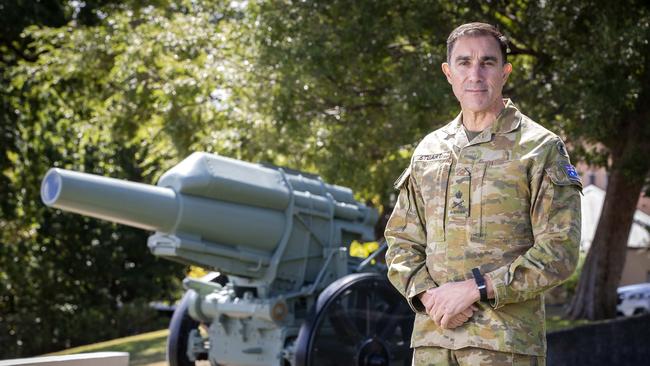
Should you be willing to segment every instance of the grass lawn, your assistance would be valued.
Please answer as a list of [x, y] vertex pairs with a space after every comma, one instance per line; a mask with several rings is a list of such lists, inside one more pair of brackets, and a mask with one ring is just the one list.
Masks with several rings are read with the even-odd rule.
[[48, 355], [64, 355], [93, 352], [103, 352], [107, 351], [126, 352], [130, 353], [130, 365], [147, 365], [165, 362], [165, 355], [166, 341], [168, 334], [168, 329], [156, 331], [128, 337], [77, 347], [50, 354]]
[[588, 324], [593, 322], [586, 320], [571, 320], [565, 319], [559, 316], [555, 315], [556, 316], [547, 316], [546, 321], [546, 327], [547, 333], [563, 329], [576, 327], [577, 326]]

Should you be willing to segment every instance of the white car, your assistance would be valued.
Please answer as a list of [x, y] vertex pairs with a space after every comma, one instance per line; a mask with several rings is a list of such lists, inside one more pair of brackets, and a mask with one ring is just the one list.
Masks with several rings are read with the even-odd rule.
[[619, 287], [617, 291], [618, 295], [617, 308], [617, 314], [620, 316], [628, 316], [646, 313], [650, 313], [650, 283], [641, 283], [637, 284]]

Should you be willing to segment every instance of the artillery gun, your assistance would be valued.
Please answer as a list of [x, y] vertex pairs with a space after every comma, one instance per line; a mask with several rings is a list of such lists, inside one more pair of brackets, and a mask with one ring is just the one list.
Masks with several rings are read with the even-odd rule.
[[56, 168], [50, 169], [43, 179], [41, 193], [42, 201], [48, 206], [155, 232], [148, 239], [148, 246], [155, 256], [215, 271], [200, 279], [186, 278], [183, 282], [187, 290], [172, 317], [167, 347], [167, 358], [170, 365], [192, 365], [198, 360], [208, 360], [211, 365], [337, 365], [411, 365], [409, 343], [414, 316], [403, 299], [385, 279], [385, 266], [370, 264], [372, 257], [364, 260], [348, 256], [351, 241], [373, 241], [377, 211], [356, 201], [349, 188], [324, 183], [319, 177], [281, 168], [250, 163], [206, 153], [194, 153], [164, 174], [154, 186]]

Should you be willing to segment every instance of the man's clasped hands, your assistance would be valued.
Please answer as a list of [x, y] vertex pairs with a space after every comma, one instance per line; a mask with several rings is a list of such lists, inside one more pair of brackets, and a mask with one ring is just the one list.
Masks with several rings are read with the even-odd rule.
[[475, 304], [481, 297], [474, 279], [464, 281], [447, 283], [438, 287], [432, 288], [418, 295], [428, 314], [433, 321], [439, 326], [446, 329], [453, 329], [459, 327], [470, 319], [478, 308]]

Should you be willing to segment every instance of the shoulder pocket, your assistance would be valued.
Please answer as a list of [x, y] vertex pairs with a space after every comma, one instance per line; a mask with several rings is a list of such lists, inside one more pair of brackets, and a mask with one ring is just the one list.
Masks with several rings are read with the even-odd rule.
[[409, 165], [402, 173], [396, 181], [395, 181], [393, 187], [397, 190], [401, 189], [404, 184], [408, 179], [410, 175], [411, 171], [411, 166], [409, 163]]
[[559, 161], [544, 170], [554, 184], [558, 186], [568, 186], [572, 185], [577, 187], [581, 192], [583, 187], [581, 180], [574, 166], [567, 161]]

